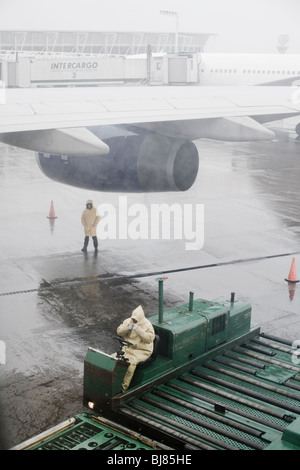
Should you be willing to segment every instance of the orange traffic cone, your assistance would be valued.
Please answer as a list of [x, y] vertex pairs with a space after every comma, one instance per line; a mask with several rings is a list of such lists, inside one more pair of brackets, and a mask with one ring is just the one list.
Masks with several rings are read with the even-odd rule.
[[300, 281], [297, 279], [296, 269], [295, 258], [293, 258], [288, 279], [285, 279], [286, 281], [292, 283], [296, 283]]
[[46, 218], [53, 219], [58, 218], [55, 215], [54, 207], [53, 202], [53, 201], [52, 199], [49, 213], [49, 216]]

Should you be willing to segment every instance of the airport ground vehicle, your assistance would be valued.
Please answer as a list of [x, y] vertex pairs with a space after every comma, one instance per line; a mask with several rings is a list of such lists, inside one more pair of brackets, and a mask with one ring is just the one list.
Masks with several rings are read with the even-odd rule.
[[[159, 313], [149, 318], [155, 328], [156, 340], [153, 357], [137, 368], [132, 383], [126, 393], [119, 395], [121, 384], [127, 368], [126, 362], [120, 357], [113, 357], [93, 348], [88, 349], [84, 366], [83, 403], [90, 411], [85, 416], [80, 415], [65, 429], [21, 445], [16, 448], [65, 449], [125, 450], [142, 448], [146, 449], [191, 451], [195, 450], [300, 450], [300, 361], [297, 347], [289, 341], [261, 333], [260, 326], [251, 322], [251, 305], [236, 301], [234, 293], [226, 300], [209, 301], [201, 299], [195, 300], [191, 291], [188, 303], [167, 311], [163, 311], [163, 277], [159, 281]], [[96, 438], [97, 430], [79, 439], [76, 429], [82, 421], [87, 422], [95, 428], [102, 426], [100, 439]]]

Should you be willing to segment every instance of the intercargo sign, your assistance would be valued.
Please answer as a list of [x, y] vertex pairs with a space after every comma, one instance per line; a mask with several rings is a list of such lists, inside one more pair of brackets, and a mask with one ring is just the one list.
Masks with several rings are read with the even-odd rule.
[[135, 81], [140, 82], [142, 78], [147, 77], [146, 62], [139, 59], [137, 61], [127, 60], [122, 56], [114, 57], [100, 57], [86, 56], [82, 57], [74, 56], [63, 56], [65, 57], [40, 58], [36, 60], [30, 60], [27, 65], [27, 79], [31, 86], [55, 86], [64, 84], [72, 86], [78, 84], [92, 85], [101, 84], [106, 82], [110, 83], [114, 82]]
[[[78, 82], [89, 83], [94, 83], [103, 80], [106, 74], [105, 65], [101, 59], [89, 57], [84, 58], [76, 57], [58, 58], [46, 59], [33, 61], [30, 66], [30, 76], [31, 84], [39, 86], [43, 84], [53, 85], [67, 83], [74, 83]], [[109, 74], [114, 73], [109, 70]]]
[[79, 62], [76, 61], [72, 62], [59, 62], [51, 63], [51, 70], [81, 70], [87, 70], [91, 69], [94, 70], [98, 68], [98, 64], [99, 63], [90, 61], [88, 62]]

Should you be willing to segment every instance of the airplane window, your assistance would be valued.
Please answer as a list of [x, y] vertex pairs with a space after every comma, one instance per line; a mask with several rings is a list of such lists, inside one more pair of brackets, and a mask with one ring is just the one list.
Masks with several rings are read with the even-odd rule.
[[253, 74], [254, 73], [257, 71], [253, 70]]

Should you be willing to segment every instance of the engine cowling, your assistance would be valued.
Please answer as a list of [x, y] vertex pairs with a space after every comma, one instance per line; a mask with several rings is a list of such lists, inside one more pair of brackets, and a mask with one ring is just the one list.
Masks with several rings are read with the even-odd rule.
[[193, 142], [135, 129], [127, 129], [111, 126], [106, 126], [92, 130], [110, 148], [108, 155], [90, 156], [74, 156], [52, 155], [41, 153], [36, 154], [38, 163], [41, 169], [46, 176], [56, 181], [73, 186], [92, 190], [118, 192], [147, 192], [184, 191], [189, 189], [195, 181], [198, 172], [199, 160], [197, 148]]

